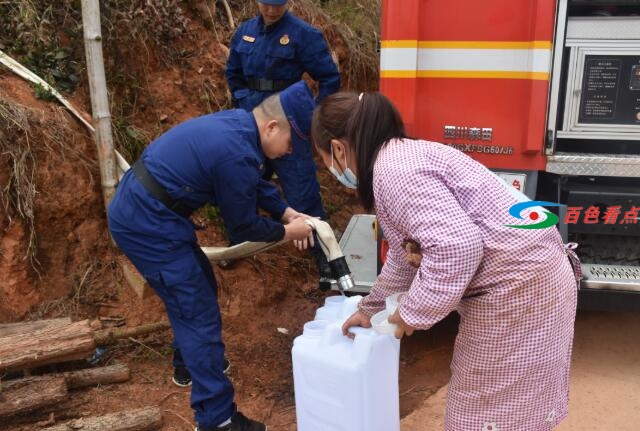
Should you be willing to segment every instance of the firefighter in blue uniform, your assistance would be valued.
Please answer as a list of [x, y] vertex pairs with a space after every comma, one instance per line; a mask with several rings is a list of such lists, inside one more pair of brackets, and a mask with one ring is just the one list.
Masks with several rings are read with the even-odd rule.
[[[337, 67], [332, 58], [323, 34], [317, 29], [288, 12], [287, 0], [258, 0], [259, 14], [254, 18], [244, 22], [239, 26], [232, 39], [225, 74], [236, 107], [250, 110], [271, 94], [282, 90], [299, 81], [305, 71], [318, 82], [319, 90], [317, 101], [339, 90], [340, 76]], [[324, 219], [326, 215], [322, 205], [316, 173], [317, 169], [310, 145], [298, 145], [294, 144], [294, 152], [290, 155], [267, 163], [266, 178], [270, 178], [274, 170], [278, 176], [285, 196], [290, 205], [298, 211]], [[300, 91], [310, 91], [306, 87]]]
[[258, 0], [259, 15], [241, 24], [232, 38], [225, 74], [234, 101], [239, 108], [250, 110], [271, 94], [280, 91], [301, 79], [305, 71], [317, 82], [319, 87], [318, 101], [340, 89], [340, 74], [330, 54], [328, 46], [321, 31], [288, 12], [288, 0]]
[[[312, 113], [296, 100], [292, 91], [285, 91], [266, 100], [251, 112], [239, 109], [220, 112], [189, 120], [169, 130], [148, 146], [139, 159], [124, 176], [108, 209], [109, 228], [115, 241], [164, 302], [178, 348], [192, 379], [191, 403], [199, 430], [264, 431], [265, 425], [249, 419], [237, 411], [233, 399], [233, 386], [224, 373], [224, 345], [221, 338], [221, 318], [217, 298], [216, 281], [210, 263], [198, 245], [190, 214], [208, 202], [218, 207], [231, 242], [294, 240], [304, 242], [311, 236], [311, 227], [305, 223], [306, 216], [292, 209], [281, 199], [275, 186], [261, 178], [266, 158], [278, 158], [292, 151], [291, 136], [296, 134], [297, 122], [308, 120]], [[255, 210], [259, 206], [271, 214], [273, 218], [259, 216]]]

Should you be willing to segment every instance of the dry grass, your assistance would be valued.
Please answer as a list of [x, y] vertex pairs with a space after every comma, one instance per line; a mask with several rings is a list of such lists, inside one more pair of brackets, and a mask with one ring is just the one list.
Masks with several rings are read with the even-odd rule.
[[25, 227], [27, 234], [27, 249], [25, 259], [29, 259], [32, 267], [37, 273], [40, 265], [37, 254], [37, 235], [35, 223], [35, 202], [38, 193], [37, 184], [37, 169], [38, 156], [45, 157], [55, 153], [57, 157], [65, 158], [69, 157], [85, 169], [91, 179], [92, 166], [96, 164], [75, 148], [73, 140], [68, 139], [72, 134], [69, 115], [61, 108], [54, 110], [45, 117], [40, 111], [10, 102], [0, 98], [0, 154], [9, 166], [5, 184], [0, 184], [0, 204], [9, 223], [15, 218], [19, 219]]
[[322, 30], [334, 50], [338, 49], [341, 44], [345, 45], [342, 52], [338, 51], [344, 88], [362, 91], [376, 90], [378, 85], [380, 28], [381, 0], [290, 0], [293, 12]]
[[28, 233], [27, 257], [36, 271], [39, 265], [36, 254], [37, 244], [35, 221], [34, 204], [36, 193], [35, 174], [35, 156], [31, 147], [30, 133], [31, 129], [28, 119], [28, 111], [24, 108], [0, 100], [0, 153], [8, 159], [9, 169], [8, 181], [0, 191], [0, 202], [10, 223], [13, 213], [26, 225]]
[[[51, 300], [42, 301], [29, 313], [28, 320], [37, 320], [47, 318], [55, 318], [64, 316], [68, 316], [75, 320], [92, 313], [87, 313], [87, 309], [95, 308], [98, 304], [108, 302], [111, 298], [99, 297], [103, 293], [96, 294], [94, 287], [107, 274], [113, 273], [116, 269], [117, 264], [112, 260], [101, 260], [94, 258], [86, 262], [73, 277], [73, 290], [66, 296]], [[117, 295], [113, 291], [111, 295]]]

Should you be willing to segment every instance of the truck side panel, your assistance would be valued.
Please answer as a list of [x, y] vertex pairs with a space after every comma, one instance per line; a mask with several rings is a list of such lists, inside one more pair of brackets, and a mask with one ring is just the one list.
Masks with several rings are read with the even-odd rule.
[[543, 170], [545, 166], [543, 151], [555, 8], [555, 1], [534, 1], [488, 0], [481, 2], [470, 2], [463, 0], [388, 0], [383, 2], [381, 66], [381, 91], [393, 100], [400, 110], [411, 135], [456, 146], [490, 168]]

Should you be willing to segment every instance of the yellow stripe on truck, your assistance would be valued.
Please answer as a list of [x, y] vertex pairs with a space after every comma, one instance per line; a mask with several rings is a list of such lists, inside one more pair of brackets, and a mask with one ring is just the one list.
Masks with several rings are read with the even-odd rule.
[[551, 62], [551, 46], [549, 42], [542, 41], [522, 42], [472, 42], [444, 41], [434, 42], [410, 41], [383, 41], [381, 51], [381, 77], [386, 78], [484, 78], [548, 80]]
[[396, 70], [394, 71], [381, 71], [380, 76], [383, 78], [457, 78], [512, 79], [547, 80], [549, 80], [549, 73], [521, 72], [482, 71], [484, 72], [474, 71], [426, 71]]
[[481, 41], [428, 41], [406, 40], [385, 40], [381, 41], [381, 48], [436, 48], [487, 49], [551, 49], [551, 41], [535, 41], [513, 42]]

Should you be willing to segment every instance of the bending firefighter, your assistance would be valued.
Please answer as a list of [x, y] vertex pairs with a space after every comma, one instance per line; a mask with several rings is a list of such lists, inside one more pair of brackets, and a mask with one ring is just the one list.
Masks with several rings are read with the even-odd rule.
[[[207, 203], [218, 206], [231, 242], [294, 240], [304, 243], [311, 237], [311, 227], [305, 222], [307, 216], [292, 209], [281, 199], [275, 186], [261, 178], [266, 158], [274, 159], [292, 152], [291, 134], [295, 132], [297, 119], [308, 116], [309, 112], [300, 108], [290, 93], [284, 92], [267, 99], [251, 112], [240, 110], [224, 111], [189, 120], [172, 128], [149, 145], [135, 164], [124, 176], [108, 209], [109, 228], [115, 241], [163, 301], [173, 330], [176, 346], [192, 379], [191, 401], [199, 431], [264, 431], [265, 425], [247, 418], [236, 410], [232, 384], [224, 373], [224, 346], [221, 336], [221, 318], [217, 297], [216, 280], [210, 263], [198, 245], [190, 214]], [[256, 212], [257, 206], [265, 210], [274, 218], [261, 217]]]

